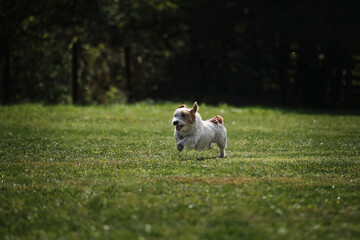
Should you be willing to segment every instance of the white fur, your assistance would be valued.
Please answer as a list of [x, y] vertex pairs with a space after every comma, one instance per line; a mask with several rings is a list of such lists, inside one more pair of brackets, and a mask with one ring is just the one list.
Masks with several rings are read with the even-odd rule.
[[184, 146], [189, 149], [202, 150], [211, 148], [211, 143], [216, 143], [220, 150], [220, 157], [225, 157], [225, 150], [227, 146], [227, 134], [226, 129], [223, 124], [210, 122], [210, 120], [203, 121], [199, 113], [197, 111], [195, 114], [195, 120], [193, 123], [189, 123], [182, 115], [184, 111], [188, 111], [193, 110], [196, 104], [196, 112], [197, 108], [197, 103], [195, 102], [193, 109], [191, 109], [184, 107], [176, 109], [173, 120], [172, 121], [173, 125], [183, 125], [180, 131], [175, 128], [174, 134], [177, 145], [177, 149], [182, 152]]

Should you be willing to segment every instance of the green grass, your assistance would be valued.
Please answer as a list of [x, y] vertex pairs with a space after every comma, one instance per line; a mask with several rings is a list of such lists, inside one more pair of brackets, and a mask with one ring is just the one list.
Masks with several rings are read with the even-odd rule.
[[173, 111], [178, 104], [165, 103], [153, 105], [145, 104], [87, 107], [26, 105], [0, 106], [0, 239], [335, 239], [360, 239], [360, 117], [355, 115], [330, 114], [325, 112], [300, 112], [282, 109], [253, 107], [238, 108], [224, 105], [216, 107], [200, 105], [200, 112], [204, 120], [220, 113], [224, 118], [228, 133], [227, 158], [217, 159], [218, 148], [201, 152], [189, 151], [177, 152], [171, 122]]

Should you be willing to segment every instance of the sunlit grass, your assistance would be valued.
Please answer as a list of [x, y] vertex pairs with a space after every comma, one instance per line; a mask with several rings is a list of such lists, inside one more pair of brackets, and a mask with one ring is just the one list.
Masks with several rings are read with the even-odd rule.
[[90, 239], [94, 238], [133, 239], [358, 239], [360, 235], [360, 116], [321, 112], [305, 112], [271, 108], [251, 107], [239, 108], [223, 105], [216, 107], [200, 105], [200, 112], [204, 120], [220, 113], [224, 118], [228, 133], [227, 158], [219, 160], [217, 148], [203, 152], [187, 151], [177, 152], [171, 124], [172, 113], [178, 104], [165, 103], [156, 105], [144, 104], [82, 107], [66, 106], [18, 105], [0, 107], [0, 236], [4, 239]]

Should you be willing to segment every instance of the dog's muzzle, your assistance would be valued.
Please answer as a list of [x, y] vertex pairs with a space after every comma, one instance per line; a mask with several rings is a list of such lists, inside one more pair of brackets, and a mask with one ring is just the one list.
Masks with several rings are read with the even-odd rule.
[[176, 126], [176, 130], [179, 131], [185, 126], [183, 125], [179, 125], [179, 121], [175, 120], [171, 123], [175, 126]]

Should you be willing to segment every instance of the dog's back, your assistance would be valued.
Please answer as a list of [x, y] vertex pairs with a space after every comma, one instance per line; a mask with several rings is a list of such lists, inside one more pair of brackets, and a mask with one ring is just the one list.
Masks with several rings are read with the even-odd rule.
[[220, 116], [215, 116], [214, 118], [204, 121], [199, 116], [196, 129], [198, 132], [196, 133], [199, 137], [195, 147], [196, 150], [203, 150], [209, 148], [210, 148], [211, 143], [215, 143], [219, 146], [220, 150], [221, 148], [225, 149], [227, 144], [227, 135], [225, 126], [223, 124], [223, 118]]

